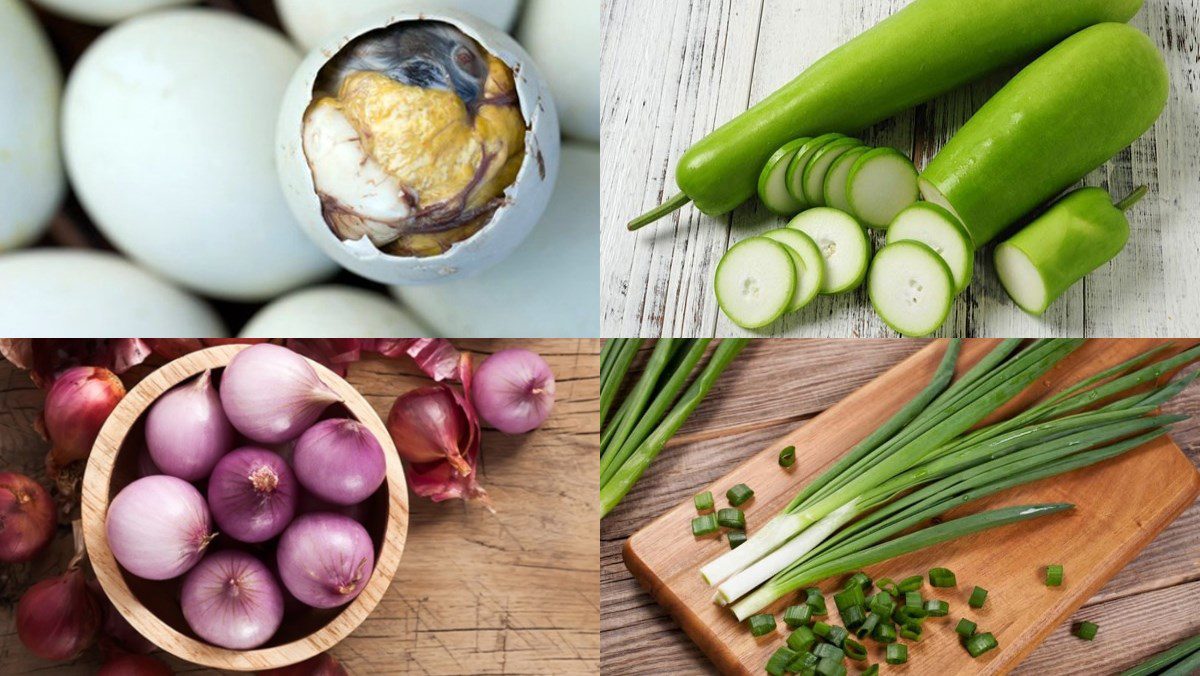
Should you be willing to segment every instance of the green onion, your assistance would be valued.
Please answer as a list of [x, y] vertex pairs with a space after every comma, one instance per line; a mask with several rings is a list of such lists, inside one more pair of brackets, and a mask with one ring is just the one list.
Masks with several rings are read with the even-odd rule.
[[[1168, 649], [1154, 655], [1145, 661], [1124, 672], [1119, 676], [1149, 676], [1162, 673], [1167, 669], [1173, 666], [1178, 666], [1190, 658], [1195, 658], [1200, 655], [1200, 635], [1196, 635]], [[1179, 672], [1183, 675], [1188, 672]]]
[[965, 638], [969, 638], [975, 634], [977, 626], [974, 622], [963, 617], [958, 623], [955, 629], [956, 633]]
[[839, 660], [835, 660], [831, 658], [821, 658], [816, 668], [816, 674], [823, 676], [845, 676], [847, 669]]
[[747, 538], [745, 532], [741, 530], [732, 530], [727, 535], [728, 542], [731, 549], [735, 548], [746, 542]]
[[876, 585], [879, 589], [888, 593], [894, 596], [898, 593], [895, 582], [890, 578], [886, 577], [876, 581]]
[[1064, 578], [1064, 569], [1062, 565], [1058, 564], [1054, 564], [1046, 566], [1046, 582], [1047, 586], [1061, 586]]
[[862, 661], [867, 658], [868, 652], [865, 646], [861, 643], [852, 639], [847, 639], [844, 644], [844, 650], [847, 657], [855, 661]]
[[872, 586], [872, 579], [863, 572], [857, 572], [846, 581], [844, 588], [848, 588], [852, 585], [856, 585], [861, 588], [864, 593], [870, 590]]
[[880, 622], [872, 632], [871, 637], [876, 641], [880, 643], [887, 644], [894, 643], [897, 639], [897, 635], [895, 627], [889, 622]]
[[602, 377], [600, 407], [600, 420], [602, 427], [606, 421], [608, 413], [614, 401], [622, 383], [642, 343], [642, 340], [625, 339], [619, 347], [619, 352], [607, 374], [607, 378]]
[[843, 649], [829, 643], [821, 643], [812, 650], [813, 654], [823, 659], [828, 658], [841, 662], [845, 658], [845, 653]]
[[717, 532], [719, 528], [716, 516], [712, 514], [706, 514], [692, 519], [691, 524], [692, 533], [696, 537], [708, 536]]
[[827, 614], [826, 601], [821, 591], [817, 588], [809, 588], [805, 590], [806, 600], [806, 604], [813, 608], [813, 616], [823, 616]]
[[1081, 639], [1090, 641], [1094, 639], [1098, 630], [1098, 625], [1088, 621], [1082, 621], [1074, 628], [1074, 634]]
[[783, 619], [787, 626], [794, 629], [800, 627], [805, 626], [811, 621], [813, 612], [811, 607], [805, 604], [800, 604], [787, 607], [784, 612]]
[[849, 636], [850, 632], [841, 626], [833, 625], [830, 629], [828, 634], [825, 638], [829, 642], [836, 646], [841, 647]]
[[885, 653], [885, 660], [888, 664], [897, 665], [906, 663], [908, 659], [908, 648], [903, 644], [894, 643], [887, 646]]
[[943, 617], [949, 615], [949, 606], [947, 602], [934, 599], [936, 600], [930, 600], [925, 603], [925, 611], [929, 617]]
[[828, 639], [832, 631], [833, 626], [825, 622], [817, 621], [812, 626], [813, 633], [819, 637], [824, 639]]
[[775, 631], [776, 627], [775, 617], [770, 614], [759, 614], [753, 616], [748, 619], [751, 634], [756, 637], [765, 635]]
[[795, 452], [796, 450], [794, 446], [788, 446], [780, 451], [778, 458], [779, 465], [784, 468], [791, 468], [795, 463]]
[[727, 491], [726, 496], [729, 504], [735, 507], [739, 506], [749, 500], [754, 495], [754, 491], [745, 484], [737, 484]]
[[[607, 445], [602, 444], [602, 452], [609, 449], [622, 447], [647, 407], [663, 373], [675, 352], [682, 342], [674, 339], [662, 339], [657, 341], [651, 354], [637, 382], [619, 410], [618, 415], [609, 425], [613, 430]], [[603, 397], [604, 393], [602, 384], [602, 425], [603, 423]]]
[[924, 600], [919, 591], [910, 591], [905, 593], [905, 606], [909, 608], [923, 608]]
[[802, 652], [806, 651], [817, 641], [817, 637], [813, 631], [808, 626], [799, 626], [788, 635], [787, 642], [788, 647], [798, 652]]
[[889, 594], [885, 592], [881, 592], [873, 597], [869, 607], [871, 611], [885, 617], [889, 617], [895, 608], [895, 599]]
[[794, 673], [812, 675], [820, 659], [808, 651], [799, 651], [796, 657], [789, 663], [787, 671]]
[[848, 629], [853, 630], [860, 626], [865, 622], [866, 616], [865, 606], [857, 605], [848, 608], [840, 613], [844, 624]]
[[919, 575], [906, 578], [897, 585], [897, 591], [900, 593], [906, 594], [920, 589], [923, 584], [923, 578]]
[[899, 637], [916, 642], [921, 640], [923, 633], [923, 626], [917, 623], [907, 623], [900, 626], [899, 633]]
[[987, 590], [979, 586], [975, 586], [969, 598], [968, 604], [972, 608], [978, 609], [983, 607], [988, 594]]
[[714, 506], [714, 500], [711, 491], [706, 491], [694, 496], [694, 504], [698, 512], [706, 512], [712, 510]]
[[779, 647], [772, 655], [769, 659], [765, 668], [768, 674], [775, 676], [782, 676], [788, 672], [788, 667], [793, 659], [797, 658], [797, 653], [790, 649], [785, 647]]
[[859, 638], [864, 638], [871, 635], [882, 619], [882, 617], [878, 614], [873, 612], [868, 614], [862, 625], [855, 629], [855, 635]]
[[878, 676], [879, 672], [879, 666], [876, 664], [874, 664], [869, 666], [866, 670], [862, 672], [861, 676]]
[[979, 633], [971, 636], [966, 642], [966, 648], [971, 657], [976, 658], [984, 653], [996, 648], [998, 644], [992, 633]]
[[851, 607], [864, 605], [865, 598], [861, 587], [856, 584], [849, 587], [834, 595], [835, 604], [839, 611], [843, 611]]
[[950, 588], [955, 587], [957, 583], [955, 574], [950, 570], [946, 568], [934, 568], [929, 571], [929, 579], [931, 587], [940, 588]]
[[717, 513], [717, 521], [720, 526], [735, 529], [745, 529], [745, 516], [742, 510], [735, 508], [722, 508]]

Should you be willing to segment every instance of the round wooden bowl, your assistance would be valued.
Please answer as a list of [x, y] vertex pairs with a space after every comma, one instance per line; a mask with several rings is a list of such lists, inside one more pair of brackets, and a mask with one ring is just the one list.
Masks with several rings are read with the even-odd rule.
[[105, 519], [109, 503], [121, 489], [138, 478], [138, 457], [144, 447], [144, 413], [161, 394], [206, 370], [224, 368], [246, 345], [207, 348], [170, 362], [144, 379], [123, 398], [102, 428], [87, 464], [82, 493], [82, 522], [88, 555], [99, 581], [111, 602], [136, 630], [162, 649], [184, 660], [213, 668], [244, 671], [270, 669], [297, 663], [325, 651], [344, 639], [372, 612], [389, 587], [404, 548], [409, 515], [407, 491], [402, 465], [386, 428], [369, 404], [350, 384], [320, 364], [309, 362], [323, 381], [343, 398], [343, 403], [331, 406], [325, 417], [352, 417], [369, 427], [384, 448], [387, 461], [387, 480], [369, 500], [363, 523], [375, 542], [376, 560], [373, 572], [362, 592], [348, 605], [330, 610], [285, 607], [284, 623], [269, 643], [260, 648], [242, 651], [220, 648], [199, 640], [188, 627], [178, 603], [181, 580], [151, 581], [138, 578], [120, 568], [108, 546]]

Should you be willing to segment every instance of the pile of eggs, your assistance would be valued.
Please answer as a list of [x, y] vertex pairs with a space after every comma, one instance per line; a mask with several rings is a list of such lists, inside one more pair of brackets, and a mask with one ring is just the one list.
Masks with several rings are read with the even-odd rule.
[[[507, 335], [584, 336], [598, 333], [599, 0], [444, 0], [420, 3], [430, 14], [407, 9], [410, 0], [276, 0], [276, 9], [292, 39], [250, 18], [180, 0], [33, 0], [46, 11], [106, 28], [63, 79], [46, 36], [23, 0], [0, 0], [0, 40], [14, 56], [0, 64], [0, 217], [0, 288], [22, 289], [0, 306], [0, 322], [18, 332], [63, 335], [162, 334], [220, 336], [229, 330], [200, 297], [263, 306], [242, 332], [290, 331], [297, 335]], [[520, 168], [470, 235], [431, 255], [399, 255], [369, 240], [341, 236], [330, 226], [328, 195], [318, 192], [303, 144], [303, 119], [315, 100], [322, 70], [345, 50], [372, 46], [403, 26], [445, 26], [510, 70], [525, 137]], [[38, 241], [62, 201], [67, 181], [98, 231], [123, 255], [55, 249], [12, 251]], [[392, 290], [392, 294], [327, 284], [340, 267]], [[546, 307], [576, 308], [579, 312], [546, 313]], [[418, 214], [434, 208], [417, 202]]]

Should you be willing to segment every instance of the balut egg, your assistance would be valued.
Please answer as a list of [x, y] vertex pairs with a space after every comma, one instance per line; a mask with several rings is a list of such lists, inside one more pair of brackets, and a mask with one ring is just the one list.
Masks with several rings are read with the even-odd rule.
[[451, 12], [435, 14], [401, 13], [384, 15], [310, 53], [287, 89], [278, 126], [278, 165], [285, 196], [307, 233], [322, 249], [350, 271], [388, 285], [432, 283], [475, 274], [507, 258], [532, 230], [549, 200], [558, 168], [560, 136], [554, 105], [536, 66], [509, 36], [477, 18]]
[[411, 317], [394, 301], [378, 293], [346, 286], [322, 286], [297, 291], [276, 300], [258, 312], [240, 332], [242, 338], [282, 338], [295, 337], [318, 338], [405, 338], [428, 337], [430, 332]]
[[59, 15], [82, 22], [97, 25], [110, 25], [133, 16], [152, 10], [191, 3], [196, 0], [33, 0], [39, 5]]
[[109, 253], [64, 249], [33, 249], [0, 256], [0, 323], [7, 337], [52, 336], [66, 338], [89, 338], [143, 336], [168, 337], [223, 337], [227, 331], [217, 316], [207, 304], [118, 256]]
[[57, 125], [61, 93], [62, 78], [58, 63], [40, 26], [21, 0], [0, 0], [0, 111], [0, 252], [26, 245], [38, 238], [60, 203], [64, 192], [65, 180], [59, 154]]
[[600, 244], [599, 151], [592, 146], [567, 142], [562, 149], [562, 164], [557, 187], [545, 215], [531, 236], [508, 260], [476, 277], [428, 287], [394, 287], [392, 293], [440, 335], [467, 337], [594, 337], [600, 335], [600, 267], [598, 253]]
[[600, 124], [599, 100], [600, 82], [600, 0], [528, 0], [516, 33], [518, 41], [541, 67], [554, 95], [564, 134], [577, 139], [599, 142]]
[[365, 19], [382, 12], [407, 10], [418, 6], [435, 11], [446, 9], [461, 11], [478, 17], [503, 30], [510, 30], [517, 16], [519, 8], [519, 0], [276, 0], [275, 5], [285, 29], [304, 48], [309, 49], [319, 46], [330, 34], [339, 30], [353, 28]]
[[69, 77], [64, 102], [64, 147], [69, 176], [81, 202], [101, 231], [120, 249], [145, 266], [193, 290], [224, 300], [263, 301], [330, 274], [336, 267], [303, 235], [282, 194], [274, 165], [274, 128], [284, 87], [301, 59], [292, 46], [279, 34], [254, 21], [228, 12], [206, 9], [176, 9], [131, 19], [104, 33], [84, 54]]

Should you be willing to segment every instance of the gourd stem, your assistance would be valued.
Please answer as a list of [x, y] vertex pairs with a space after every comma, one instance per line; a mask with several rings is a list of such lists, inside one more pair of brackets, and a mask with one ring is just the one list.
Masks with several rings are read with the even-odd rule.
[[658, 207], [629, 222], [628, 226], [628, 230], [635, 231], [656, 221], [684, 206], [690, 202], [692, 199], [683, 193], [679, 193]]
[[1147, 194], [1150, 186], [1142, 185], [1129, 195], [1115, 205], [1118, 210], [1127, 211], [1143, 199]]

